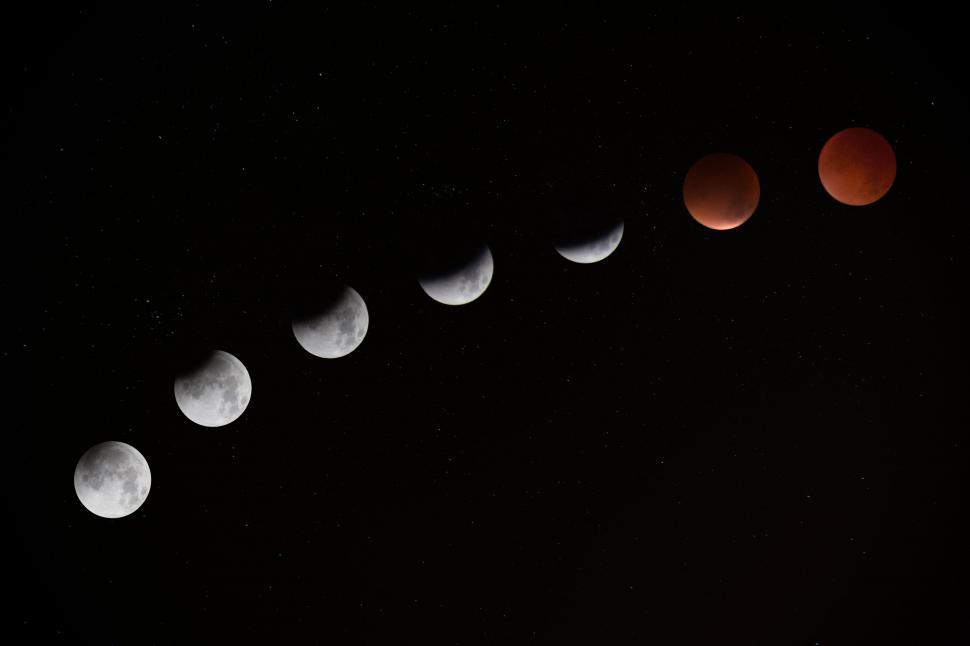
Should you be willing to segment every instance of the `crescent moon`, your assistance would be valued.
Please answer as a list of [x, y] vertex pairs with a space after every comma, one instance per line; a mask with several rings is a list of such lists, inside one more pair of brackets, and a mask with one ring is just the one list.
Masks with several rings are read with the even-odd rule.
[[611, 255], [618, 247], [622, 239], [625, 224], [621, 221], [603, 234], [589, 239], [583, 242], [568, 244], [563, 244], [555, 246], [556, 251], [566, 259], [576, 263], [589, 264], [601, 261]]
[[482, 250], [476, 255], [469, 259], [465, 265], [457, 269], [438, 274], [428, 275], [418, 281], [428, 296], [440, 303], [448, 305], [461, 305], [469, 303], [480, 297], [489, 285], [492, 279], [494, 268], [493, 258], [489, 248], [483, 245]]
[[345, 356], [357, 348], [363, 340], [367, 332], [369, 324], [369, 315], [365, 302], [358, 292], [347, 285], [335, 301], [316, 314], [292, 321], [292, 329], [297, 341], [308, 353], [318, 357], [331, 359]]

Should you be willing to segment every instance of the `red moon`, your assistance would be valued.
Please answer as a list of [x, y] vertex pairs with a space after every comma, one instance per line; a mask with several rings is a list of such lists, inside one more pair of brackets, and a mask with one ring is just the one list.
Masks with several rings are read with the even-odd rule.
[[827, 141], [820, 154], [818, 164], [819, 177], [825, 190], [838, 201], [847, 205], [860, 206], [871, 204], [883, 197], [891, 187], [896, 175], [896, 158], [891, 146], [883, 136], [868, 128], [854, 127], [840, 131]]
[[701, 158], [690, 168], [684, 181], [683, 196], [687, 210], [696, 221], [709, 228], [717, 230], [732, 229], [744, 223], [755, 212], [760, 196], [760, 187], [757, 175], [751, 166], [741, 157], [728, 153], [714, 153]]

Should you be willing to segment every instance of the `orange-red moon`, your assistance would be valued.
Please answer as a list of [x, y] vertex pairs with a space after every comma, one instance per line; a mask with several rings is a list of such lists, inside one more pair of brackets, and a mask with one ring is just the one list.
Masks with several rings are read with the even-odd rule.
[[684, 181], [683, 192], [684, 202], [689, 213], [697, 222], [711, 229], [720, 230], [732, 229], [742, 224], [754, 213], [760, 199], [760, 187], [757, 175], [751, 166], [739, 156], [728, 153], [712, 153], [698, 160], [689, 170]]
[[856, 206], [872, 204], [884, 196], [890, 188], [896, 176], [896, 158], [891, 146], [883, 136], [869, 128], [853, 127], [838, 132], [827, 141], [820, 154], [818, 164], [819, 177], [824, 188], [833, 198], [845, 204]]

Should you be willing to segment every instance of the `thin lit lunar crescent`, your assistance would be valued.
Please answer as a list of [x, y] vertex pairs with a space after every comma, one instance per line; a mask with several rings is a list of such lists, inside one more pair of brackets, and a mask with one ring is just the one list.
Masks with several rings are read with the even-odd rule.
[[248, 371], [240, 360], [227, 352], [215, 351], [209, 355], [203, 363], [191, 372], [176, 378], [174, 385], [174, 391], [177, 404], [188, 419], [202, 426], [215, 427], [226, 425], [237, 419], [246, 409], [251, 398], [252, 384]]
[[624, 230], [624, 224], [621, 220], [617, 225], [600, 235], [583, 242], [557, 245], [555, 248], [558, 253], [568, 260], [576, 263], [587, 264], [598, 262], [612, 254], [620, 244]]
[[144, 502], [151, 488], [151, 472], [143, 455], [133, 447], [122, 442], [110, 441], [95, 445], [83, 454], [76, 467], [74, 475], [75, 491], [81, 503], [93, 514], [106, 518], [118, 518], [134, 513]]
[[492, 255], [488, 247], [483, 245], [481, 251], [474, 255], [462, 266], [456, 269], [426, 276], [419, 280], [420, 285], [427, 294], [436, 301], [448, 305], [461, 305], [469, 303], [480, 297], [490, 283], [493, 275], [494, 265]]
[[339, 297], [331, 304], [315, 315], [293, 321], [292, 328], [297, 341], [306, 351], [315, 356], [323, 358], [337, 358], [345, 356], [358, 347], [363, 340], [369, 326], [369, 317], [365, 302], [356, 290], [348, 286], [343, 288]]

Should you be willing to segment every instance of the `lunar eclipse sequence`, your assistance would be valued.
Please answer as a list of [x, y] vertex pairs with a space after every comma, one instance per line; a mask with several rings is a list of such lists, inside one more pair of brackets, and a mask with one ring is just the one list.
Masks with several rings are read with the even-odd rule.
[[[896, 158], [890, 143], [880, 134], [865, 127], [851, 127], [834, 134], [822, 147], [818, 160], [818, 176], [825, 191], [840, 204], [866, 207], [886, 196], [896, 178]], [[762, 191], [756, 170], [742, 158], [730, 153], [714, 152], [696, 161], [687, 172], [683, 182], [683, 203], [692, 219], [710, 230], [723, 231], [740, 227], [756, 213]], [[92, 513], [103, 518], [126, 517], [141, 508], [150, 492], [152, 477], [146, 458], [135, 448], [122, 442], [108, 441], [94, 445], [78, 460], [74, 477], [75, 491], [82, 505]], [[253, 384], [248, 370], [240, 359], [225, 350], [215, 350], [174, 379], [174, 396], [178, 407], [188, 420], [203, 427], [223, 427], [243, 415], [252, 398]], [[312, 356], [327, 359], [346, 357], [364, 341], [369, 326], [369, 313], [363, 297], [350, 286], [344, 286], [333, 296], [292, 321], [294, 340]], [[431, 300], [453, 306], [465, 305], [481, 297], [492, 281], [494, 266], [491, 250], [483, 243], [419, 277], [419, 285]], [[574, 231], [554, 246], [562, 257], [577, 264], [593, 264], [608, 258], [618, 247], [623, 237], [624, 221], [599, 226], [594, 232]]]

